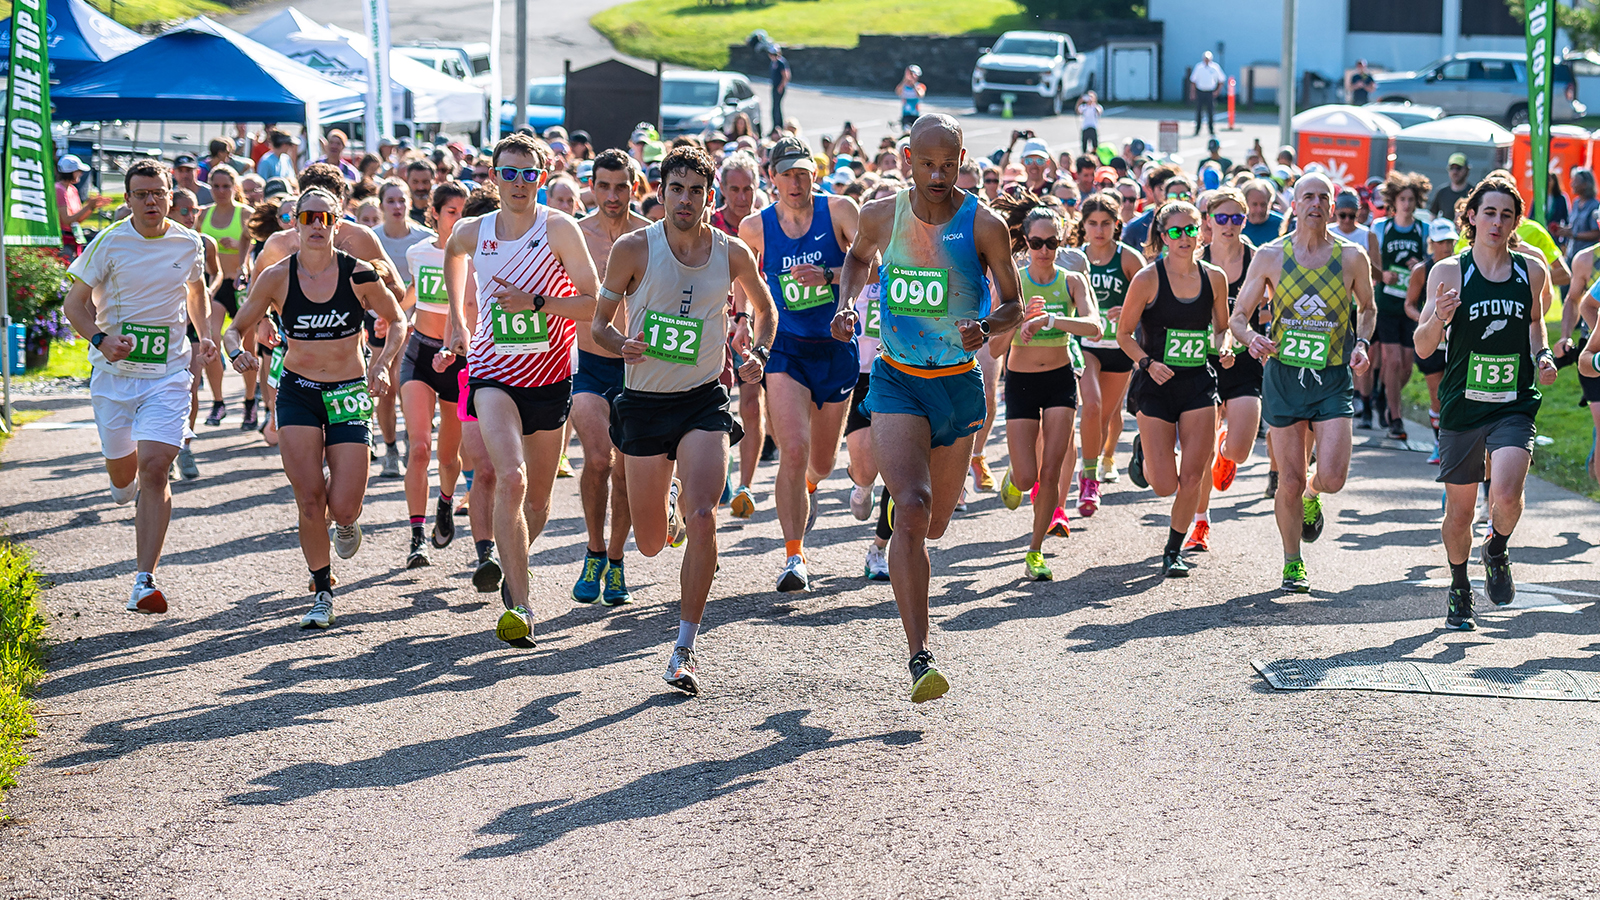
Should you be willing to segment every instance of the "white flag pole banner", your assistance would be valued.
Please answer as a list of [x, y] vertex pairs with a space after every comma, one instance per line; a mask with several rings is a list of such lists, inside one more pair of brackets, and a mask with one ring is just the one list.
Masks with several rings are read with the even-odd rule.
[[370, 151], [375, 151], [379, 140], [393, 137], [390, 60], [391, 46], [388, 0], [364, 0], [365, 28], [369, 46], [369, 55], [367, 61], [367, 106], [365, 118], [365, 147]]
[[492, 147], [500, 139], [500, 111], [501, 99], [504, 95], [501, 60], [502, 46], [502, 0], [492, 0], [492, 8], [490, 32], [490, 59], [491, 81], [490, 95], [486, 99], [487, 121], [485, 131], [486, 145]]

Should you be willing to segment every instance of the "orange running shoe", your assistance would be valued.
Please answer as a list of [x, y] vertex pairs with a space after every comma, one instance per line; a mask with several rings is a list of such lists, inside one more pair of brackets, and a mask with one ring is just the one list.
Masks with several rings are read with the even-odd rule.
[[1191, 535], [1182, 549], [1187, 552], [1209, 552], [1209, 523], [1204, 520], [1194, 523]]
[[1214, 461], [1212, 476], [1214, 488], [1218, 491], [1225, 491], [1230, 488], [1235, 479], [1237, 471], [1237, 464], [1226, 458], [1220, 450], [1226, 439], [1226, 429], [1219, 431], [1218, 446]]

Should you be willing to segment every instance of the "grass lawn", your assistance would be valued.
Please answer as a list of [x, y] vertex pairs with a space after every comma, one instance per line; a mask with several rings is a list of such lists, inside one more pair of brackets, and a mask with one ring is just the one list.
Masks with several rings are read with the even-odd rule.
[[32, 715], [30, 695], [43, 674], [43, 635], [45, 623], [37, 602], [42, 585], [38, 573], [32, 569], [27, 549], [0, 537], [0, 795], [15, 784], [14, 773], [27, 759], [21, 744], [36, 733]]
[[22, 376], [13, 376], [13, 386], [26, 385], [31, 382], [67, 377], [86, 379], [90, 376], [90, 366], [88, 360], [89, 343], [81, 338], [70, 342], [58, 340], [52, 344], [48, 365], [41, 370]]
[[[109, 15], [116, 21], [131, 28], [151, 22], [165, 22], [188, 19], [201, 14], [225, 13], [230, 11], [227, 6], [207, 0], [117, 0], [113, 3], [108, 0], [87, 0], [90, 4], [100, 11]], [[0, 17], [11, 16], [12, 3], [0, 0]]]
[[806, 2], [734, 3], [713, 5], [703, 0], [637, 0], [599, 13], [590, 22], [621, 51], [634, 56], [707, 69], [721, 68], [728, 63], [727, 45], [742, 43], [754, 30], [763, 29], [779, 44], [854, 47], [861, 33], [948, 34], [995, 33], [1027, 26], [1022, 6], [1013, 0], [810, 0]]

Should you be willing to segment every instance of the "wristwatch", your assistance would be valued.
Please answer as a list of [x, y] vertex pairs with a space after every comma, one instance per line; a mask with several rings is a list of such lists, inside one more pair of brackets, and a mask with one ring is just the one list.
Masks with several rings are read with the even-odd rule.
[[546, 303], [547, 298], [541, 294], [535, 294], [533, 301], [533, 311], [536, 312], [542, 311]]
[[977, 320], [977, 324], [981, 333], [986, 336], [991, 335], [991, 328], [986, 318]]
[[768, 363], [769, 357], [769, 349], [765, 346], [758, 344], [753, 344], [749, 350], [749, 354], [758, 358], [764, 366]]
[[822, 268], [825, 285], [833, 283], [834, 270], [829, 266], [823, 263]]
[[89, 341], [94, 348], [98, 349], [103, 341], [108, 335], [105, 331], [100, 331], [90, 337]]
[[1363, 345], [1363, 349], [1370, 349], [1371, 342], [1368, 338], [1357, 337], [1355, 343], [1359, 345]]
[[1148, 371], [1153, 362], [1153, 357], [1147, 355], [1140, 358], [1137, 364], [1139, 369], [1142, 371]]

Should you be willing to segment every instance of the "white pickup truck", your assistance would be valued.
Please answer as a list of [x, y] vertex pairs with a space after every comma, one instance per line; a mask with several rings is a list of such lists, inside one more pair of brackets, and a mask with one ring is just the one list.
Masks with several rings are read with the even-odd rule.
[[1087, 72], [1070, 36], [1058, 32], [1012, 31], [1003, 34], [991, 48], [985, 48], [975, 66], [972, 76], [973, 104], [979, 113], [987, 112], [991, 105], [1002, 103], [1002, 94], [1015, 94], [1018, 103], [1037, 100], [1048, 106], [1052, 115], [1061, 115], [1069, 101], [1074, 100], [1087, 89]]

